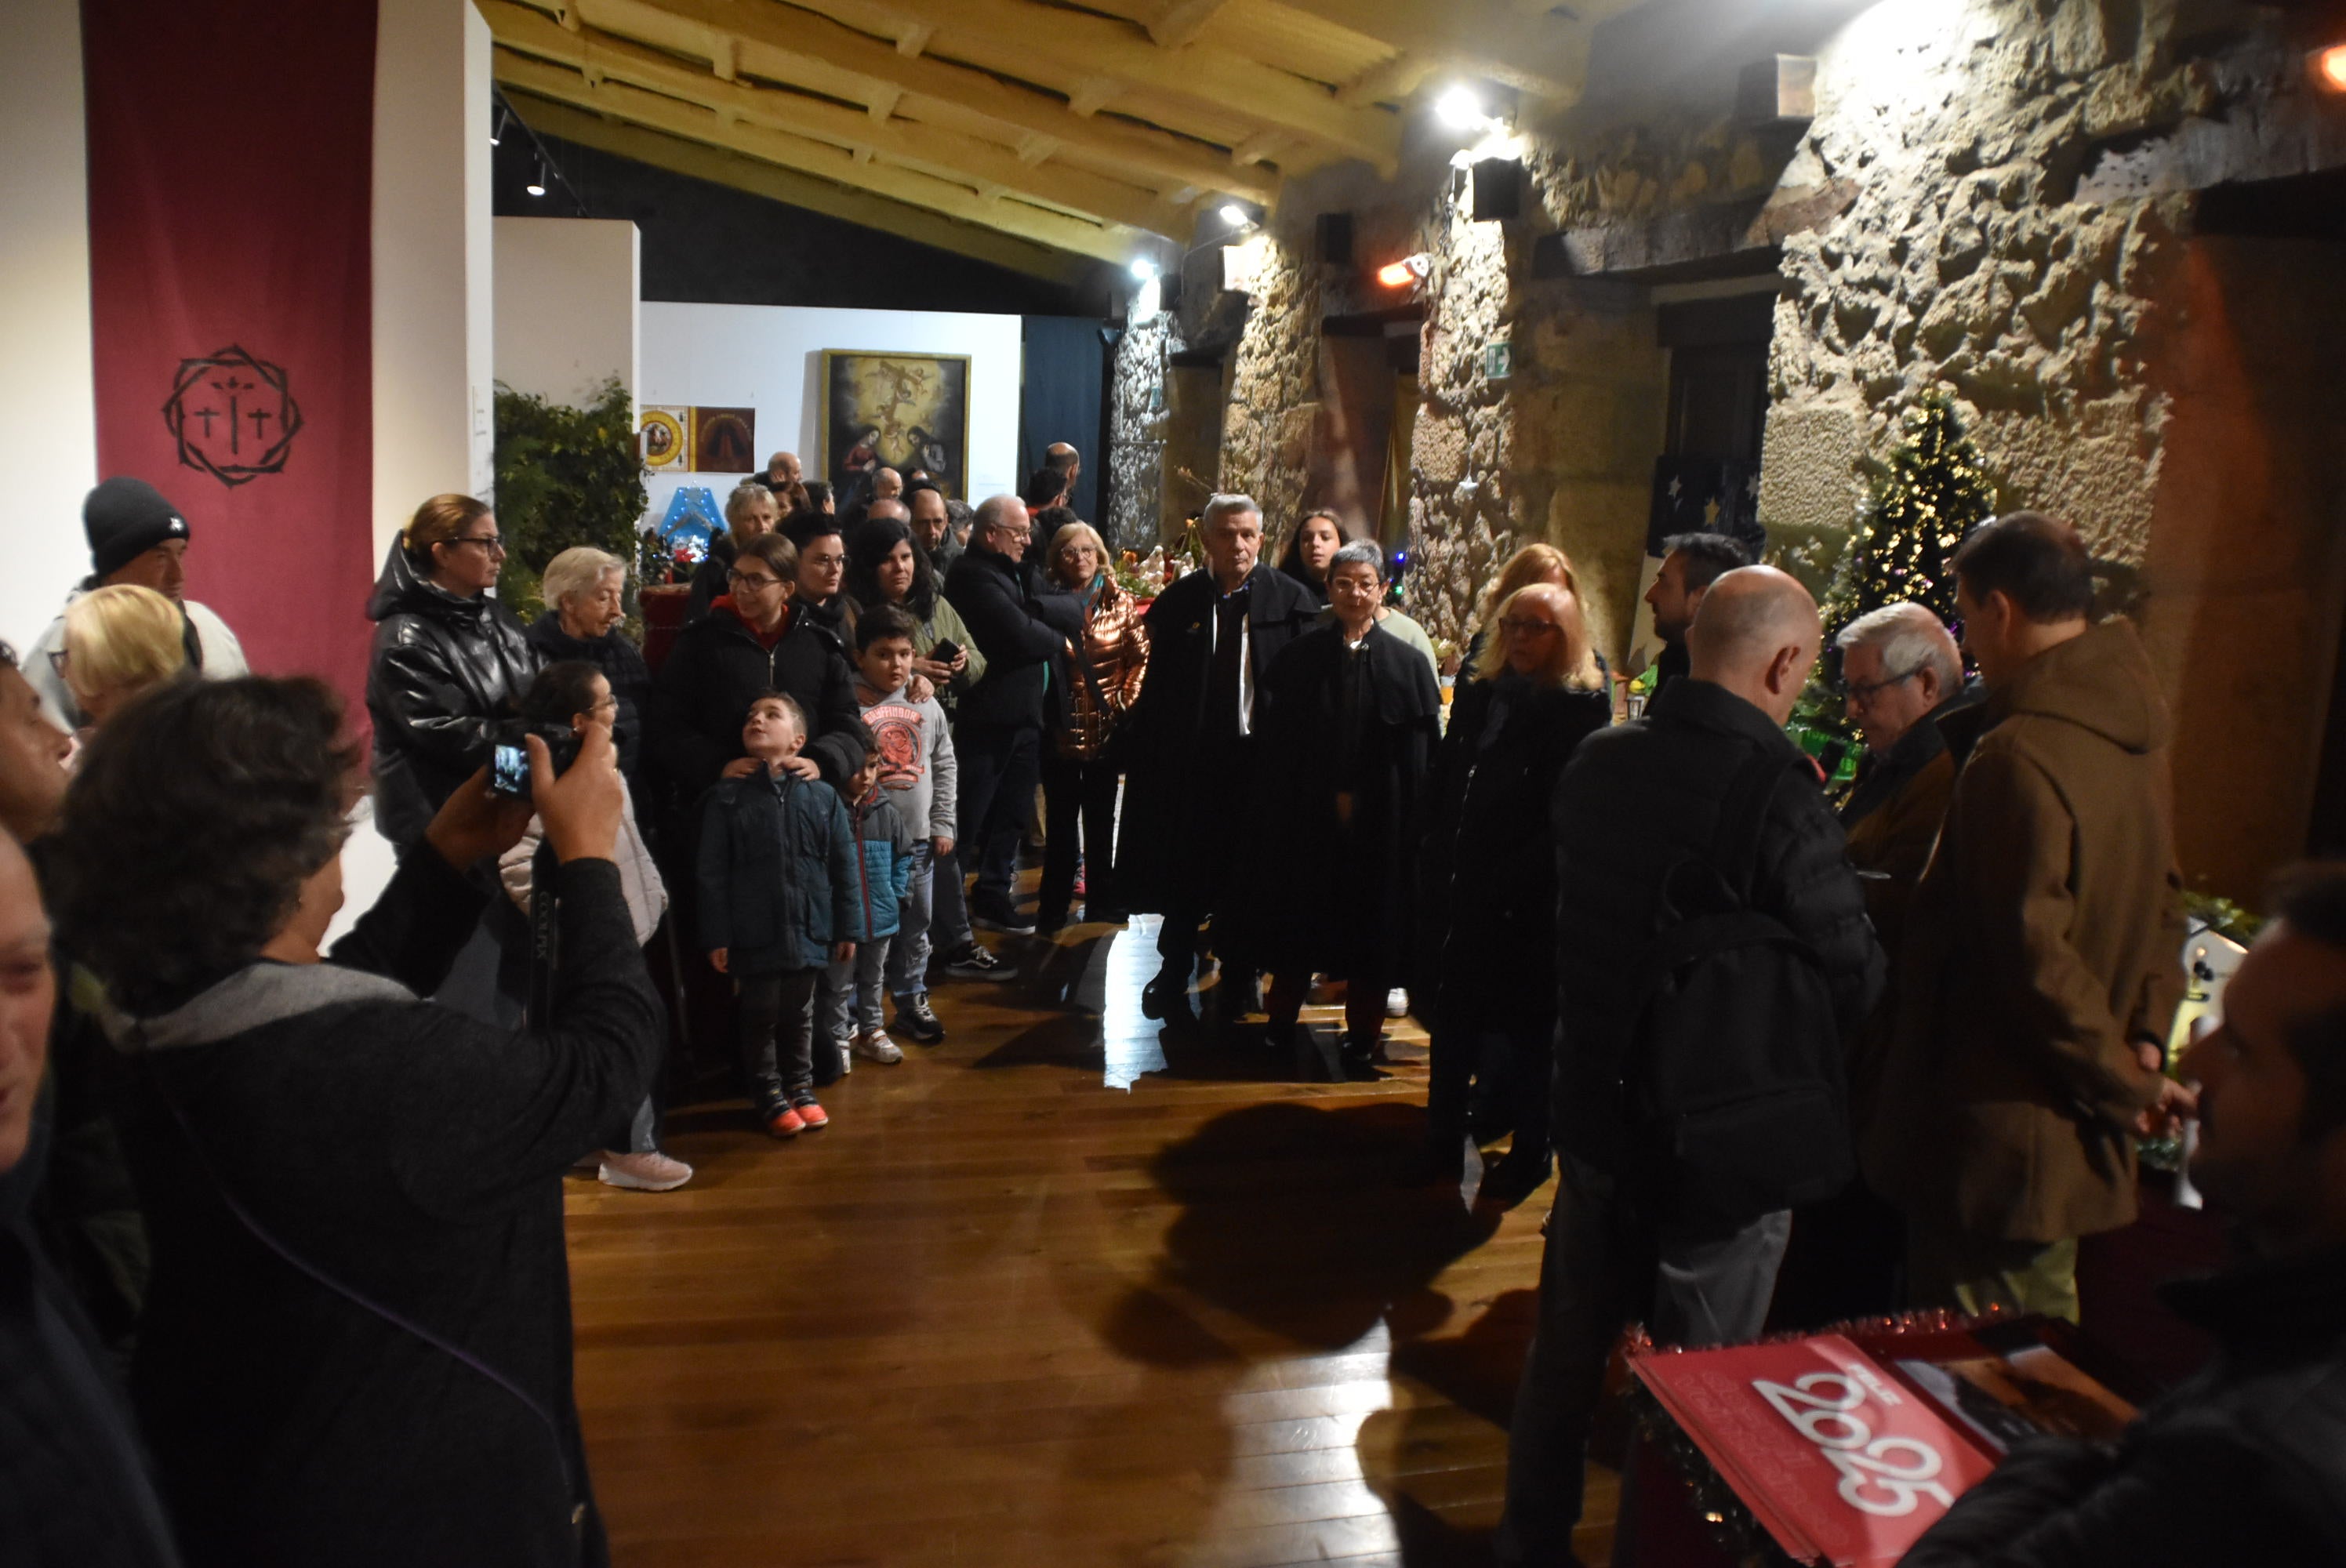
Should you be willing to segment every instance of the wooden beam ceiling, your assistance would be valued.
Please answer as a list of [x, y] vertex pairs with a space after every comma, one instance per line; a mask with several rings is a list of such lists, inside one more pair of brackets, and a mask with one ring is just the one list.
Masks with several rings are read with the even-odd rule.
[[744, 154], [1046, 245], [1119, 264], [1158, 248], [1130, 228], [1105, 225], [907, 168], [868, 160], [832, 144], [720, 117], [717, 111], [608, 79], [595, 84], [577, 73], [500, 48], [493, 58], [495, 78], [509, 87], [677, 137]]
[[660, 133], [514, 89], [507, 99], [533, 130], [674, 173], [724, 186], [901, 237], [1067, 287], [1077, 287], [1096, 276], [1099, 262], [1051, 246], [1025, 241], [998, 230], [960, 221], [870, 191], [856, 189], [747, 156]]
[[475, 0], [501, 46], [533, 58], [558, 64], [591, 81], [598, 76], [627, 83], [686, 103], [699, 104], [740, 122], [822, 141], [852, 153], [865, 153], [946, 179], [963, 176], [1072, 213], [1179, 239], [1191, 226], [1183, 209], [1142, 188], [1061, 164], [1045, 168], [1024, 162], [1015, 149], [800, 93], [759, 88], [739, 80], [724, 80], [666, 54], [589, 29], [573, 33], [536, 10], [505, 0]]
[[1355, 158], [1389, 178], [1397, 168], [1402, 122], [1442, 81], [1457, 76], [1514, 87], [1542, 115], [1567, 104], [1580, 93], [1591, 28], [1634, 0], [475, 0], [496, 36], [498, 79], [538, 97], [1013, 236], [1103, 260], [1126, 261], [1193, 232], [1198, 210], [1231, 197], [1273, 209], [1288, 176]]

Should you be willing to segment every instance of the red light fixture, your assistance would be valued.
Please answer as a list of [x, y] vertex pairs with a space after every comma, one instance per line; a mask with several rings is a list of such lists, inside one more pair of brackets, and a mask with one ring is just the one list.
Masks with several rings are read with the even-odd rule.
[[1385, 288], [1405, 288], [1425, 278], [1430, 270], [1430, 260], [1424, 253], [1418, 253], [1381, 267], [1375, 274], [1377, 281]]
[[2334, 94], [2346, 94], [2346, 44], [2339, 44], [2313, 51], [2311, 58], [2312, 72], [2316, 85], [2323, 90]]

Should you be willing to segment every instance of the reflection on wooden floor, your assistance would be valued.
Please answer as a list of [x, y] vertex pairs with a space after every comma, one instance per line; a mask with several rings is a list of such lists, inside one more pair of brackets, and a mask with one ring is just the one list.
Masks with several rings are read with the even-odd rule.
[[[739, 1100], [673, 1111], [668, 1144], [699, 1173], [681, 1192], [641, 1196], [576, 1178], [568, 1185], [578, 1392], [597, 1491], [620, 1568], [736, 1564], [1413, 1564], [1484, 1563], [1504, 1487], [1504, 1423], [1531, 1313], [1546, 1191], [1504, 1216], [1392, 1179], [1419, 1135], [1424, 1071], [1404, 1061], [1374, 1083], [1306, 1082], [1260, 1048], [1160, 1041], [1137, 1004], [1156, 957], [1146, 924], [1075, 928], [1053, 943], [1005, 937], [997, 952], [1024, 957], [1025, 983], [954, 985], [935, 997], [952, 1037], [892, 1068], [866, 1063], [824, 1096], [833, 1126], [781, 1145], [753, 1131]], [[1584, 1558], [1605, 1561], [1616, 1494], [1608, 1473], [1593, 1474]]]

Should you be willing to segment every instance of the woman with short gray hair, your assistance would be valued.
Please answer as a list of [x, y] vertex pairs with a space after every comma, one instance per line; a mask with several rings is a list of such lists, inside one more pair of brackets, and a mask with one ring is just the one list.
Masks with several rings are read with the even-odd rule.
[[649, 695], [650, 673], [641, 653], [623, 630], [627, 564], [615, 555], [589, 546], [576, 546], [559, 553], [547, 564], [540, 582], [546, 611], [525, 635], [546, 663], [581, 659], [594, 664], [607, 679], [618, 706], [613, 730], [621, 769], [631, 787], [638, 787], [643, 737], [643, 712]]

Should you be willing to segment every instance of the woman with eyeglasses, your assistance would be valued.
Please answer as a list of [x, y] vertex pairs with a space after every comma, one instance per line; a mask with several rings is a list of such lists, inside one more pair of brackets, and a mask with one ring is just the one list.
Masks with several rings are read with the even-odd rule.
[[714, 601], [709, 614], [684, 627], [654, 680], [649, 732], [652, 758], [687, 805], [723, 778], [754, 771], [759, 764], [743, 751], [741, 729], [754, 698], [774, 691], [790, 696], [808, 717], [808, 745], [784, 765], [791, 771], [842, 786], [861, 769], [869, 742], [853, 687], [853, 675], [839, 640], [792, 600], [801, 564], [798, 548], [780, 533], [769, 533], [742, 543], [728, 579], [728, 592]]
[[1560, 773], [1580, 740], [1610, 722], [1610, 700], [1577, 596], [1553, 583], [1534, 582], [1499, 602], [1494, 636], [1454, 697], [1449, 727], [1436, 758], [1418, 854], [1418, 940], [1412, 994], [1432, 1037], [1424, 1178], [1458, 1182], [1463, 1175], [1470, 1084], [1484, 1064], [1485, 1041], [1496, 1043], [1515, 1129], [1511, 1149], [1483, 1182], [1483, 1194], [1499, 1202], [1518, 1202], [1544, 1182], [1550, 1166], [1548, 1102], [1556, 998], [1555, 915], [1557, 893], [1548, 805]]
[[542, 662], [515, 615], [489, 591], [495, 585], [506, 552], [490, 506], [468, 494], [442, 494], [423, 503], [393, 545], [367, 607], [376, 625], [366, 700], [373, 723], [374, 813], [377, 829], [403, 851], [418, 842], [434, 814], [458, 785], [490, 760], [492, 725], [511, 712]]

